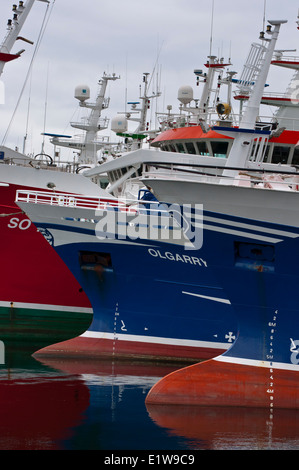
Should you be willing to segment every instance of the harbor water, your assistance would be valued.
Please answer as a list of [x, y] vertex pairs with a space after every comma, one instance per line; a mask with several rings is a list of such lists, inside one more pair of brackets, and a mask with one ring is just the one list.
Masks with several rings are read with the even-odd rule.
[[[23, 362], [0, 366], [0, 393], [2, 405], [0, 415], [0, 450], [101, 450], [105, 464], [118, 457], [117, 451], [156, 451], [150, 458], [157, 459], [162, 451], [192, 459], [198, 450], [299, 450], [299, 412], [291, 410], [267, 410], [263, 409], [181, 406], [146, 406], [145, 399], [149, 390], [159, 379], [180, 366], [158, 363], [107, 360], [97, 361], [51, 357], [39, 357]], [[195, 463], [191, 460], [182, 463]]]

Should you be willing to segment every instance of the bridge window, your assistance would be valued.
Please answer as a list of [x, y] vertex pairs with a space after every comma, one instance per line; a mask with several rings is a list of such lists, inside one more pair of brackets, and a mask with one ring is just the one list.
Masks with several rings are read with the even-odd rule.
[[280, 163], [285, 164], [287, 163], [290, 150], [290, 147], [288, 146], [274, 146], [273, 152], [272, 155], [272, 163]]
[[169, 144], [169, 151], [173, 152], [177, 152], [177, 151], [174, 145], [173, 144]]
[[196, 144], [198, 151], [197, 153], [200, 155], [209, 155], [209, 153], [206, 142], [204, 141], [197, 141]]
[[299, 147], [295, 147], [294, 150], [294, 152], [292, 160], [292, 164], [295, 165], [299, 165]]
[[187, 149], [188, 154], [196, 154], [196, 150], [193, 142], [186, 142], [185, 145]]
[[218, 141], [211, 141], [211, 143], [213, 154], [215, 157], [222, 158], [226, 158], [228, 149], [228, 142]]
[[160, 147], [162, 151], [169, 151], [169, 149], [168, 145], [162, 144]]
[[177, 151], [180, 153], [186, 153], [185, 148], [184, 150], [184, 145], [181, 143], [176, 143]]

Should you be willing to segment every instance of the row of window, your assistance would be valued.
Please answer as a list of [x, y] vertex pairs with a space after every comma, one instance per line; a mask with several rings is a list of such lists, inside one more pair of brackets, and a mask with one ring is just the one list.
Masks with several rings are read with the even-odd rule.
[[[226, 140], [217, 141], [210, 140], [208, 141], [178, 142], [162, 143], [160, 146], [161, 150], [174, 152], [191, 154], [205, 156], [212, 156], [220, 158], [226, 158], [230, 150], [233, 141], [224, 141]], [[264, 162], [272, 163], [290, 164], [299, 165], [299, 147], [269, 143], [267, 146], [264, 157]], [[255, 149], [253, 146], [252, 154], [254, 155]]]
[[266, 150], [264, 161], [269, 162], [275, 163], [290, 164], [299, 165], [299, 150], [297, 147], [291, 146], [276, 145], [270, 144]]
[[168, 151], [182, 153], [194, 154], [204, 156], [214, 156], [220, 158], [226, 158], [229, 150], [232, 144], [232, 141], [227, 141], [223, 140], [219, 141], [215, 141], [211, 140], [206, 141], [198, 141], [163, 143], [160, 148], [164, 151]]
[[[108, 174], [109, 182], [112, 183], [115, 181], [117, 181], [119, 179], [129, 171], [132, 167], [124, 167], [113, 171], [110, 171]], [[142, 175], [142, 169], [139, 169], [131, 175], [132, 178], [137, 177]]]
[[[219, 158], [226, 158], [230, 150], [233, 141], [227, 141], [223, 140], [219, 141], [214, 140], [202, 141], [186, 142], [179, 142], [163, 143], [160, 150], [167, 151], [205, 156], [213, 156]], [[273, 163], [290, 164], [299, 165], [299, 148], [293, 146], [281, 145], [271, 143], [267, 145], [263, 162]], [[108, 173], [109, 182], [112, 183], [120, 178], [128, 172], [133, 167], [123, 167], [123, 168], [112, 171]], [[132, 175], [132, 177], [141, 176], [142, 170], [141, 168]], [[252, 155], [255, 155], [256, 149], [253, 145]]]

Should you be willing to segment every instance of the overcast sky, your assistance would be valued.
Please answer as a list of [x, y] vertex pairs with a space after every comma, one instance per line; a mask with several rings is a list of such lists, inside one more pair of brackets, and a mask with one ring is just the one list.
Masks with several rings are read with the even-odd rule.
[[[46, 132], [74, 135], [77, 131], [69, 127], [69, 120], [78, 120], [78, 105], [74, 97], [74, 88], [80, 84], [90, 85], [92, 100], [96, 97], [98, 82], [104, 72], [120, 75], [121, 79], [109, 85], [107, 96], [111, 99], [109, 108], [103, 112], [102, 117], [113, 118], [117, 112], [124, 111], [126, 98], [130, 101], [139, 99], [139, 86], [144, 72], [153, 72], [156, 63], [161, 74], [160, 82], [162, 95], [157, 106], [159, 111], [165, 111], [167, 105], [172, 104], [174, 110], [178, 110], [177, 90], [182, 85], [192, 85], [196, 97], [200, 97], [201, 87], [196, 87], [196, 80], [193, 72], [195, 68], [202, 68], [210, 51], [212, 36], [212, 54], [223, 56], [225, 60], [231, 59], [231, 69], [240, 73], [252, 42], [258, 42], [259, 33], [263, 27], [264, 5], [266, 5], [266, 19], [287, 19], [288, 23], [282, 26], [277, 49], [297, 49], [299, 36], [296, 23], [299, 4], [298, 0], [250, 0], [214, 0], [214, 12], [212, 16], [212, 0], [63, 0], [51, 0], [47, 27], [35, 60], [31, 76], [5, 141], [5, 145], [22, 148], [27, 123], [29, 96], [30, 100], [28, 128], [27, 152], [39, 153], [41, 149], [44, 120], [46, 115]], [[0, 106], [0, 140], [2, 141], [19, 97], [34, 49], [31, 45], [18, 42], [12, 52], [16, 52], [23, 47], [27, 49], [21, 58], [6, 65], [2, 77], [6, 92], [6, 103]], [[37, 0], [34, 5], [21, 34], [36, 43], [47, 5]], [[293, 71], [272, 67], [268, 82], [270, 86], [269, 91], [285, 92]], [[5, 37], [7, 20], [12, 17], [11, 7], [14, 0], [0, 0], [0, 41]], [[52, 153], [53, 149], [46, 139], [46, 151]], [[156, 86], [153, 80], [152, 90]]]

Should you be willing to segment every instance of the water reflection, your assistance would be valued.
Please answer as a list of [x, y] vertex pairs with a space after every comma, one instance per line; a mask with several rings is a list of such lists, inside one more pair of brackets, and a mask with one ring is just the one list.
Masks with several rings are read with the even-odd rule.
[[89, 390], [84, 381], [79, 376], [62, 373], [44, 365], [31, 358], [21, 356], [18, 361], [15, 356], [9, 367], [3, 365], [0, 370], [0, 395], [1, 399], [0, 418], [0, 450], [48, 450], [61, 449], [61, 442], [71, 437], [70, 432], [82, 422], [83, 412], [88, 408], [90, 395]]
[[[21, 354], [8, 357], [9, 366], [0, 366], [0, 450], [15, 450], [96, 449], [145, 449], [157, 440], [157, 447], [160, 442], [159, 435], [163, 434], [152, 423], [147, 414], [144, 403], [145, 397], [150, 388], [157, 380], [177, 367], [168, 365], [133, 362], [96, 361], [54, 358], [32, 358]], [[161, 441], [163, 447], [174, 440], [166, 437], [166, 442]], [[147, 431], [149, 427], [152, 434]], [[144, 428], [144, 433], [140, 430]]]
[[168, 430], [169, 435], [187, 438], [187, 445], [189, 449], [231, 450], [285, 449], [299, 449], [299, 411], [281, 409], [272, 411], [265, 409], [253, 408], [211, 407], [164, 405], [146, 405], [150, 416], [156, 424]]
[[9, 365], [0, 367], [0, 450], [32, 449], [95, 450], [152, 450], [239, 449], [299, 449], [299, 413], [289, 410], [275, 410], [272, 416], [268, 410], [257, 409], [189, 407], [181, 406], [145, 405], [145, 398], [150, 388], [162, 377], [179, 367], [179, 365], [129, 361], [67, 359], [54, 357], [32, 358], [22, 356], [10, 358]]

